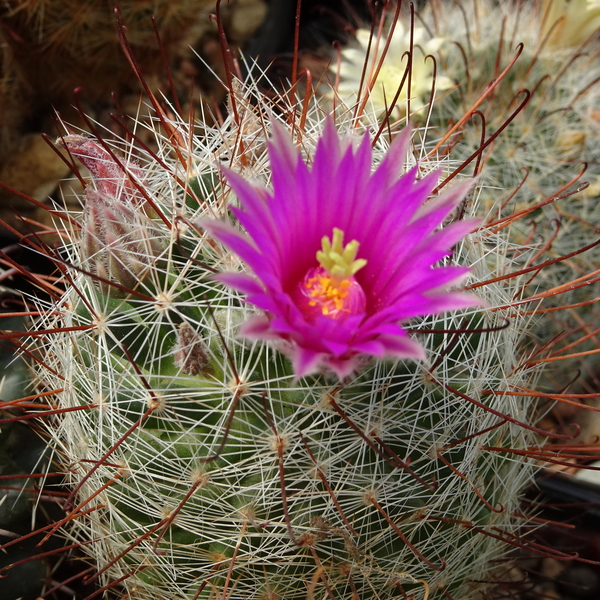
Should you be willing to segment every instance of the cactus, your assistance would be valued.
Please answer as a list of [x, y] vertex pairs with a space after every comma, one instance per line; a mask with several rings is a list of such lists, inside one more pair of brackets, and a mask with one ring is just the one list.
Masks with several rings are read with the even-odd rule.
[[[519, 190], [498, 191], [482, 178], [468, 193], [464, 181], [451, 188], [449, 181], [464, 177], [460, 144], [440, 158], [426, 130], [416, 130], [407, 158], [397, 149], [409, 139], [388, 121], [385, 136], [374, 114], [358, 119], [339, 109], [333, 122], [317, 100], [296, 102], [292, 93], [269, 101], [251, 80], [231, 83], [231, 114], [218, 126], [203, 125], [198, 137], [185, 121], [167, 117], [157, 102], [156, 152], [141, 150], [123, 140], [112, 142], [70, 134], [60, 142], [92, 172], [81, 213], [61, 214], [62, 251], [37, 246], [54, 258], [62, 276], [59, 283], [36, 282], [50, 293], [50, 302], [38, 301], [36, 323], [26, 338], [37, 387], [51, 401], [47, 432], [70, 489], [65, 516], [45, 537], [59, 529], [88, 555], [97, 571], [86, 580], [101, 585], [89, 598], [119, 590], [128, 598], [208, 599], [381, 598], [474, 598], [510, 576], [512, 545], [568, 561], [577, 557], [541, 547], [524, 534], [534, 526], [520, 508], [520, 495], [543, 459], [560, 460], [560, 454], [544, 446], [541, 435], [570, 440], [574, 434], [537, 429], [536, 385], [542, 369], [531, 332], [546, 315], [536, 316], [533, 272], [543, 274], [547, 248], [520, 242], [520, 222], [509, 214]], [[346, 193], [363, 213], [365, 232], [383, 189], [394, 188], [397, 202], [378, 237], [377, 256], [360, 253], [370, 242], [359, 233], [345, 244], [340, 232], [314, 245], [329, 199]], [[321, 185], [303, 207], [304, 229], [271, 229], [273, 240], [263, 239], [272, 222], [286, 222], [268, 190], [288, 190], [292, 199], [309, 198], [305, 164], [318, 166]], [[385, 305], [385, 288], [373, 297], [379, 275], [367, 270], [377, 260], [395, 276], [401, 269], [415, 293], [401, 305]], [[318, 260], [301, 299], [280, 278], [285, 269], [298, 279], [306, 271], [304, 237]], [[343, 181], [336, 170], [344, 159], [355, 167], [372, 144], [373, 183], [359, 194], [360, 170], [351, 170]], [[367, 331], [355, 285], [361, 286], [380, 323]], [[430, 228], [411, 238], [405, 231], [427, 216]], [[464, 277], [469, 267], [468, 292], [444, 289]], [[273, 263], [284, 252], [305, 269]], [[313, 282], [331, 276], [331, 297]], [[372, 139], [364, 134], [364, 119], [372, 123]], [[334, 213], [342, 232], [347, 215]], [[351, 340], [343, 335], [357, 321]], [[330, 307], [349, 314], [329, 316]]]
[[[493, 280], [513, 268], [511, 256], [519, 249], [523, 261], [530, 251], [513, 247], [505, 235], [482, 228], [457, 245], [451, 263], [469, 264], [482, 307], [465, 308], [411, 322], [412, 334], [426, 350], [427, 361], [379, 359], [367, 361], [341, 380], [324, 372], [298, 377], [286, 355], [270, 344], [238, 338], [240, 326], [253, 311], [239, 295], [214, 279], [213, 272], [242, 269], [239, 260], [196, 225], [199, 216], [226, 217], [228, 189], [211, 158], [216, 153], [232, 168], [268, 182], [270, 168], [256, 139], [269, 136], [256, 128], [256, 109], [249, 109], [239, 126], [232, 117], [221, 127], [194, 140], [185, 171], [168, 162], [166, 140], [158, 162], [147, 159], [134, 165], [92, 141], [71, 137], [63, 142], [90, 167], [96, 181], [80, 219], [64, 252], [67, 289], [35, 327], [48, 332], [34, 349], [44, 359], [37, 375], [40, 388], [57, 391], [54, 402], [61, 417], [51, 424], [52, 442], [72, 484], [68, 534], [72, 540], [94, 540], [83, 546], [93, 557], [104, 588], [121, 583], [132, 597], [162, 597], [303, 598], [307, 596], [399, 597], [409, 594], [465, 598], [472, 587], [469, 576], [483, 571], [520, 526], [517, 493], [530, 478], [534, 466], [498, 449], [523, 449], [534, 443], [530, 403], [508, 391], [532, 387], [537, 373], [523, 362], [528, 350], [521, 347], [529, 321], [513, 299], [521, 277]], [[98, 232], [94, 209], [108, 195], [129, 209], [112, 212], [116, 223], [103, 232], [138, 226], [137, 241], [124, 241], [119, 251], [104, 237], [104, 246], [84, 241]], [[302, 132], [303, 147], [311, 158], [322, 124], [315, 118]], [[390, 149], [382, 136], [373, 149], [379, 163]], [[482, 193], [478, 190], [466, 211], [479, 213]], [[182, 123], [172, 122], [169, 127], [187, 136]], [[420, 164], [423, 173], [438, 165]]]

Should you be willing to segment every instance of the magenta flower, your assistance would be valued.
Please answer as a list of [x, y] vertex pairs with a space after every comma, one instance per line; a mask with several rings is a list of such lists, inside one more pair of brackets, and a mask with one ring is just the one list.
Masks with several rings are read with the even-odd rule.
[[280, 348], [290, 356], [297, 378], [321, 370], [332, 370], [341, 379], [353, 372], [368, 357], [384, 357], [426, 359], [423, 347], [408, 335], [401, 324], [412, 318], [482, 304], [475, 296], [459, 291], [447, 291], [465, 279], [469, 269], [457, 266], [433, 266], [450, 254], [450, 249], [479, 223], [473, 219], [438, 227], [465, 196], [471, 183], [461, 183], [439, 196], [430, 197], [440, 175], [434, 172], [417, 181], [417, 167], [400, 176], [410, 141], [408, 128], [396, 137], [380, 165], [373, 171], [370, 136], [366, 134], [356, 149], [348, 139], [340, 140], [331, 120], [327, 120], [310, 168], [303, 160], [283, 127], [273, 122], [273, 138], [269, 145], [273, 192], [257, 188], [232, 171], [222, 169], [243, 208], [230, 207], [247, 234], [221, 221], [202, 219], [199, 224], [239, 256], [254, 274], [222, 273], [216, 279], [244, 293], [248, 301], [263, 312], [244, 323], [239, 334], [247, 338], [281, 340]]

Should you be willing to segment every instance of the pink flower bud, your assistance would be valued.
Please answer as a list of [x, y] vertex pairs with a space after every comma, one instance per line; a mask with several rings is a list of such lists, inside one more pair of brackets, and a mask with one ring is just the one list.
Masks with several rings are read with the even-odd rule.
[[120, 162], [113, 157], [110, 152], [97, 142], [81, 135], [70, 135], [58, 139], [57, 143], [62, 145], [89, 170], [92, 175], [97, 191], [103, 195], [119, 201], [124, 204], [141, 204], [144, 200], [133, 181], [141, 182], [143, 178], [143, 172], [141, 168], [131, 161]]
[[143, 199], [128, 173], [141, 183], [144, 174], [138, 166], [127, 163], [120, 164], [97, 142], [79, 135], [62, 138], [62, 144], [90, 170], [96, 188], [86, 187], [86, 203], [84, 209], [81, 243], [84, 260], [83, 267], [97, 278], [97, 282], [103, 293], [115, 296], [137, 289], [151, 271], [165, 246], [153, 231], [158, 231], [143, 209]]

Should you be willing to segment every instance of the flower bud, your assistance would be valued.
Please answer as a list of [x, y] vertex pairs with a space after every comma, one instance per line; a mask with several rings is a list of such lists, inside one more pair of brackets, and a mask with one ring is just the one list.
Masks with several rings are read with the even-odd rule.
[[[84, 268], [94, 275], [99, 276], [98, 284], [103, 292], [113, 296], [122, 294], [124, 288], [134, 290], [147, 276], [160, 253], [163, 245], [152, 233], [153, 223], [141, 210], [121, 205], [92, 189], [87, 189], [86, 194], [86, 205], [84, 211], [84, 223], [82, 235], [82, 254], [85, 258]], [[113, 287], [109, 282], [118, 284]]]
[[121, 162], [116, 159], [110, 152], [97, 142], [81, 135], [68, 135], [57, 140], [57, 142], [65, 147], [71, 155], [78, 159], [90, 172], [98, 192], [107, 197], [113, 198], [124, 204], [143, 204], [143, 198], [133, 181], [141, 182], [144, 176], [141, 168], [130, 160]]
[[90, 170], [96, 188], [86, 187], [86, 202], [83, 213], [83, 222], [81, 242], [84, 268], [95, 277], [102, 292], [112, 296], [121, 296], [129, 290], [135, 290], [148, 275], [165, 246], [153, 232], [155, 228], [153, 221], [143, 210], [144, 203], [143, 198], [134, 184], [130, 174], [139, 182], [143, 180], [143, 173], [137, 166], [129, 163], [120, 164], [109, 152], [96, 142], [82, 136], [75, 135], [62, 138], [62, 144]]

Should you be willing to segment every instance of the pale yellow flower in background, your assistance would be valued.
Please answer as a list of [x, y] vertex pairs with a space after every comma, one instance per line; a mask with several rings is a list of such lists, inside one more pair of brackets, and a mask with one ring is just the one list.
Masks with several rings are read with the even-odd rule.
[[[384, 116], [396, 94], [401, 83], [408, 63], [406, 52], [410, 51], [410, 31], [399, 20], [396, 25], [381, 67], [377, 73], [388, 39], [383, 34], [379, 39], [374, 35], [369, 51], [370, 30], [360, 29], [356, 32], [357, 45], [342, 50], [342, 59], [339, 69], [339, 84], [337, 88], [338, 95], [349, 107], [356, 102], [366, 59], [368, 62], [361, 93], [363, 98], [366, 90], [371, 89], [366, 109], [380, 117]], [[421, 110], [430, 99], [433, 81], [434, 62], [427, 55], [436, 53], [445, 40], [441, 38], [431, 38], [426, 40], [426, 29], [415, 27], [413, 40], [414, 52], [411, 78], [410, 111], [412, 115]], [[406, 81], [398, 98], [391, 119], [398, 119], [406, 114], [408, 81]], [[440, 64], [438, 60], [436, 83], [436, 90], [445, 90], [454, 86], [453, 82], [447, 77], [440, 74]]]
[[543, 0], [542, 11], [542, 36], [550, 35], [545, 48], [549, 49], [555, 49], [575, 47], [580, 45], [600, 30], [600, 0]]

